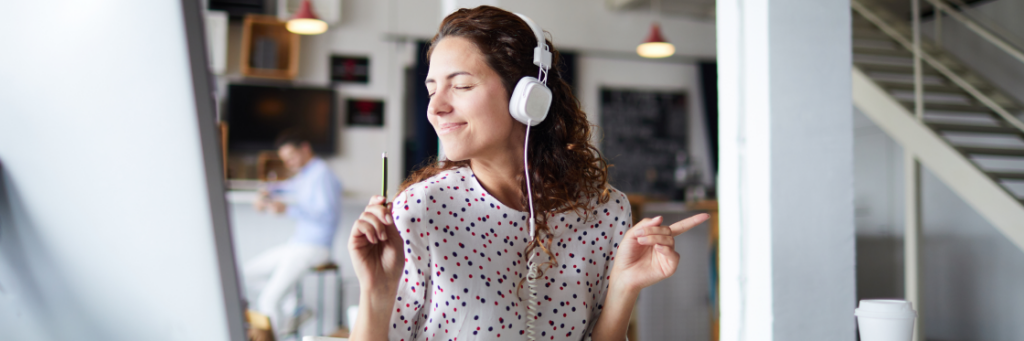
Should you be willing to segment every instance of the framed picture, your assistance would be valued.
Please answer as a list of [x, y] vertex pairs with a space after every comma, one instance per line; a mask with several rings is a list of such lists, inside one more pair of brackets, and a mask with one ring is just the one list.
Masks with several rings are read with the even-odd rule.
[[384, 123], [384, 101], [372, 99], [347, 99], [346, 103], [347, 115], [347, 125], [352, 126], [383, 127]]
[[340, 56], [331, 56], [330, 67], [331, 81], [337, 83], [347, 83], [368, 84], [370, 72], [370, 63], [368, 57]]

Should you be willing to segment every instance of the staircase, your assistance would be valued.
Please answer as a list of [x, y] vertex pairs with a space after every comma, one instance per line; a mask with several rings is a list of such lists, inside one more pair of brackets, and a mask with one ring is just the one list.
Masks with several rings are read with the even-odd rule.
[[919, 161], [1020, 248], [1024, 250], [1024, 167], [1009, 168], [1005, 164], [1024, 164], [1024, 125], [1019, 118], [1024, 107], [992, 85], [935, 44], [921, 39], [925, 115], [920, 120], [914, 116], [914, 88], [912, 31], [905, 19], [897, 18], [885, 11], [862, 0], [851, 0], [853, 11], [853, 103], [877, 125], [907, 150], [917, 157]]

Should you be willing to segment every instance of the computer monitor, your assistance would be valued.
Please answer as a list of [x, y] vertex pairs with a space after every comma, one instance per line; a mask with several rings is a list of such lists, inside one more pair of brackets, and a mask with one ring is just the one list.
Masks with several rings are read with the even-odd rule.
[[0, 55], [0, 294], [0, 340], [245, 340], [242, 304], [224, 197], [224, 185], [199, 0], [73, 0], [44, 5], [30, 1], [5, 3], [4, 10], [15, 14], [0, 22], [5, 49]]

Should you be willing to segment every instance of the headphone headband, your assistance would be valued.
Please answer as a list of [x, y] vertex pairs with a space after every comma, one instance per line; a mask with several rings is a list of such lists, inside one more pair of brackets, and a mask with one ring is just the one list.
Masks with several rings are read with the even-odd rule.
[[528, 25], [535, 34], [538, 44], [534, 51], [533, 63], [538, 66], [548, 70], [551, 68], [552, 60], [552, 55], [546, 43], [544, 36], [543, 30], [529, 18], [524, 15], [519, 13], [514, 13], [518, 16]]

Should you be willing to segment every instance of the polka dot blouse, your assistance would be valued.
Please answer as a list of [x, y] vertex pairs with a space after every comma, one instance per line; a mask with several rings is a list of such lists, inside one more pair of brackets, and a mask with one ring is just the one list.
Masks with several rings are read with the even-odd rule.
[[[528, 213], [505, 207], [482, 188], [468, 167], [443, 172], [422, 182], [412, 185], [395, 198], [392, 214], [405, 243], [406, 260], [390, 324], [389, 339], [394, 341], [429, 340], [448, 341], [489, 339], [525, 340], [529, 286], [517, 291], [517, 286], [529, 270], [522, 256], [529, 238]], [[610, 199], [606, 204], [592, 205], [590, 218], [586, 221], [572, 211], [549, 216], [548, 223], [552, 230], [551, 250], [558, 266], [546, 270], [536, 282], [538, 308], [533, 330], [537, 340], [589, 340], [592, 328], [599, 316], [606, 293], [613, 256], [624, 234], [631, 226], [630, 206], [624, 194], [612, 188]], [[549, 260], [548, 255], [537, 247], [533, 261], [539, 264]]]

